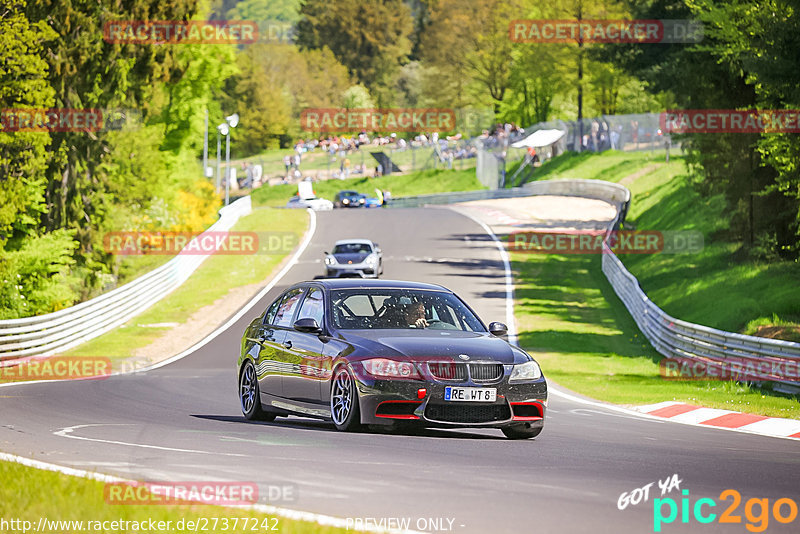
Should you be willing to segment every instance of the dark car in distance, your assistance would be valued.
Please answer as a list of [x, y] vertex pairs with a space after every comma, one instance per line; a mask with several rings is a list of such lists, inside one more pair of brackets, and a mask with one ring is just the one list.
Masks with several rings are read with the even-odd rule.
[[504, 324], [493, 322], [487, 328], [466, 303], [448, 289], [438, 285], [396, 281], [339, 279], [302, 282], [287, 289], [250, 323], [243, 335], [237, 364], [239, 400], [246, 419], [274, 420], [277, 416], [306, 416], [332, 421], [338, 430], [351, 431], [366, 425], [418, 425], [422, 427], [498, 427], [509, 439], [533, 438], [543, 430], [547, 399], [547, 384], [537, 363], [529, 354], [501, 338], [508, 332]]
[[363, 207], [366, 203], [366, 196], [359, 193], [353, 190], [341, 190], [335, 195], [334, 202], [334, 208], [346, 208]]

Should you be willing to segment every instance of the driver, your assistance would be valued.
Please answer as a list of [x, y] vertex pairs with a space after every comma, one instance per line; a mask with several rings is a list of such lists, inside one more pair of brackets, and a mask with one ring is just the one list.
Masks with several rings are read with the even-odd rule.
[[426, 328], [429, 324], [425, 317], [425, 310], [423, 302], [415, 302], [406, 307], [405, 312], [405, 316], [406, 324], [415, 328]]

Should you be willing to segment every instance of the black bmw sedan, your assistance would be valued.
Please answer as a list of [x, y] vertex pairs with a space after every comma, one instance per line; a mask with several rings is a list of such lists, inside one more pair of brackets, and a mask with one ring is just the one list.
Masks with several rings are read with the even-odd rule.
[[240, 404], [246, 419], [274, 420], [278, 416], [299, 415], [331, 420], [340, 431], [356, 430], [363, 425], [389, 425], [412, 424], [427, 427], [497, 427], [509, 438], [532, 438], [542, 432], [547, 401], [547, 386], [538, 363], [527, 353], [503, 339], [508, 329], [503, 323], [491, 322], [488, 328], [461, 298], [442, 286], [412, 282], [344, 279], [303, 282], [290, 287], [249, 324], [243, 336], [237, 366]]

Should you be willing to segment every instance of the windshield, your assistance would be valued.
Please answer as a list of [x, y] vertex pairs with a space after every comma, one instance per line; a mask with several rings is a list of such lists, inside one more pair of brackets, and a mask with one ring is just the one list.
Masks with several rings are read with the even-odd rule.
[[345, 243], [336, 245], [333, 251], [333, 254], [347, 254], [370, 253], [372, 252], [372, 247], [367, 243]]
[[332, 316], [335, 327], [341, 329], [428, 329], [457, 330], [475, 332], [486, 332], [485, 326], [455, 295], [446, 292], [403, 289], [345, 289], [331, 291]]

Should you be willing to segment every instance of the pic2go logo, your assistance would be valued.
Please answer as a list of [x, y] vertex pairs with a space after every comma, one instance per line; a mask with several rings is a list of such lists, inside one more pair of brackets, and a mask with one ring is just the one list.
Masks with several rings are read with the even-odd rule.
[[[691, 506], [688, 490], [682, 490], [683, 497], [679, 506], [673, 498], [656, 498], [653, 502], [653, 524], [654, 532], [662, 532], [662, 525], [673, 523], [677, 518], [680, 510], [681, 522], [686, 524], [691, 522], [690, 512], [698, 523], [706, 524], [714, 522], [718, 515], [710, 511], [718, 504], [711, 498], [700, 498]], [[751, 498], [745, 503], [744, 510], [745, 517], [748, 522], [745, 526], [748, 531], [759, 533], [765, 531], [769, 524], [770, 514], [778, 523], [788, 524], [795, 520], [798, 514], [798, 507], [796, 502], [788, 498], [781, 498], [774, 501], [770, 510], [770, 500], [766, 498]], [[727, 489], [720, 493], [719, 500], [725, 501], [731, 498], [732, 502], [724, 512], [719, 515], [718, 523], [737, 524], [742, 524], [742, 517], [735, 512], [742, 500], [741, 494], [737, 490]], [[664, 515], [667, 510], [669, 515]]]

